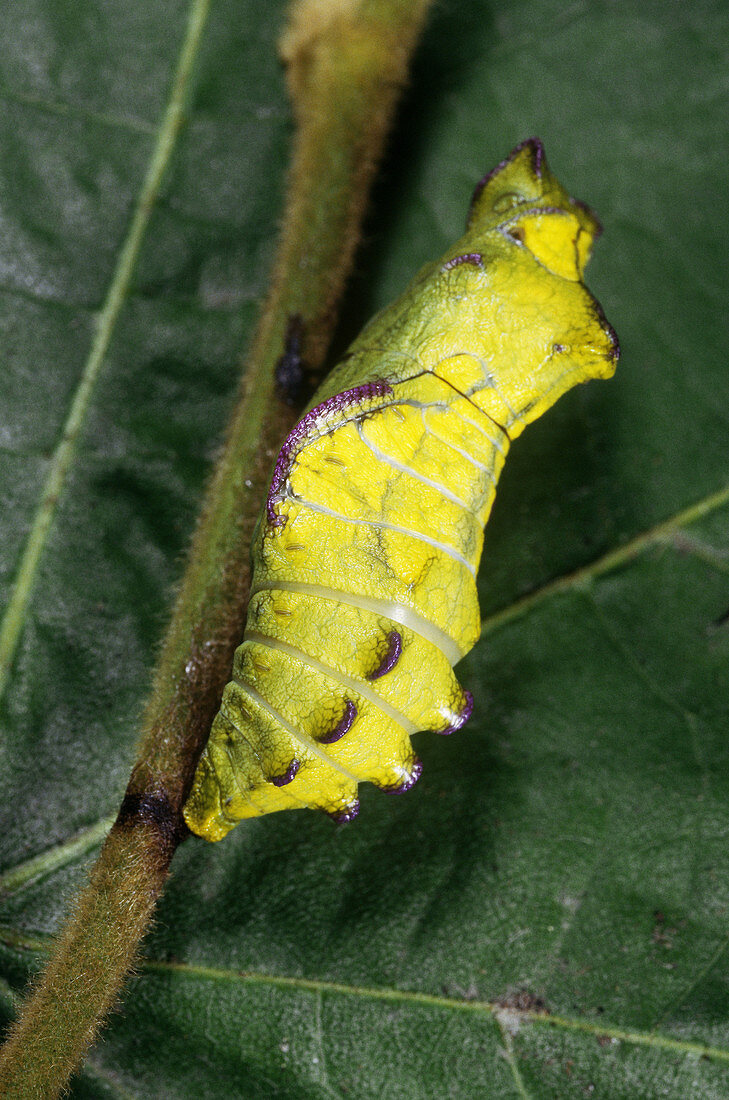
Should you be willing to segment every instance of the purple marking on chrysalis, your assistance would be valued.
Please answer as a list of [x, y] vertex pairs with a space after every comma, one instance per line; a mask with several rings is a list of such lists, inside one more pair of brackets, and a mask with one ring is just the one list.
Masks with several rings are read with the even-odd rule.
[[534, 163], [534, 168], [537, 178], [541, 179], [542, 173], [542, 168], [545, 158], [544, 148], [543, 144], [539, 138], [534, 137], [526, 140], [523, 145], [530, 144], [533, 146]]
[[593, 209], [586, 203], [579, 199], [571, 198], [569, 200], [570, 204], [583, 211], [594, 223], [594, 236], [596, 240], [601, 236], [604, 230], [601, 222]]
[[342, 717], [333, 729], [317, 738], [318, 742], [322, 744], [331, 744], [337, 741], [345, 735], [350, 729], [358, 713], [357, 708], [353, 702], [345, 700], [345, 711]]
[[621, 350], [617, 334], [612, 326], [605, 318], [604, 323], [604, 330], [611, 340], [612, 346], [608, 356], [617, 363], [621, 354]]
[[394, 630], [389, 632], [387, 636], [388, 648], [378, 668], [366, 677], [369, 681], [373, 681], [381, 677], [393, 669], [400, 657], [402, 652], [402, 637], [398, 631]]
[[332, 812], [325, 811], [330, 818], [337, 824], [345, 824], [355, 819], [358, 815], [360, 811], [360, 802], [356, 800], [343, 810]]
[[410, 775], [400, 784], [394, 787], [385, 788], [385, 793], [392, 794], [401, 794], [410, 790], [416, 783], [422, 775], [423, 765], [421, 761], [416, 758], [413, 764]]
[[545, 157], [543, 142], [537, 137], [531, 137], [518, 144], [505, 159], [489, 172], [477, 183], [472, 196], [467, 219], [467, 226], [470, 222], [472, 213], [477, 201], [488, 182], [516, 158], [523, 149], [531, 147], [534, 169], [537, 179], [541, 179], [543, 165]]
[[621, 354], [621, 349], [617, 335], [612, 325], [608, 322], [601, 305], [597, 300], [593, 298], [591, 304], [594, 311], [605, 333], [611, 341], [611, 347], [608, 352], [607, 357], [610, 361], [617, 363]]
[[268, 780], [276, 787], [283, 787], [290, 783], [296, 775], [300, 766], [300, 762], [296, 759], [294, 759], [288, 769], [283, 775], [272, 777]]
[[353, 405], [369, 399], [392, 394], [392, 389], [389, 384], [383, 381], [372, 381], [333, 396], [310, 410], [294, 427], [284, 442], [278, 456], [268, 494], [266, 507], [268, 520], [271, 525], [276, 527], [284, 525], [285, 517], [278, 516], [274, 510], [276, 499], [282, 491], [297, 452], [311, 434], [314, 427], [318, 421], [334, 412], [340, 412]]
[[443, 271], [450, 270], [462, 264], [468, 264], [479, 267], [483, 267], [483, 258], [481, 253], [472, 252], [474, 253], [467, 253], [456, 256], [450, 259], [444, 263], [441, 269]]
[[471, 717], [474, 709], [474, 699], [470, 692], [464, 691], [465, 701], [465, 705], [460, 715], [446, 728], [437, 732], [442, 736], [448, 736], [462, 728]]

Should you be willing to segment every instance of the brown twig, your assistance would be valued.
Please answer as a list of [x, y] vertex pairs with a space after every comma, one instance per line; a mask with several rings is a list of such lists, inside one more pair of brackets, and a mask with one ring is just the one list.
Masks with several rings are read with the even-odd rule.
[[323, 360], [332, 331], [335, 307], [351, 265], [372, 177], [430, 0], [298, 0], [281, 43], [297, 124], [287, 203], [271, 288], [257, 331], [223, 453], [212, 478], [155, 675], [138, 756], [117, 821], [49, 963], [3, 1050], [0, 1066], [0, 1095], [7, 1098], [53, 1098], [61, 1092], [118, 996], [166, 880], [174, 851], [186, 833], [180, 812], [230, 668], [233, 651], [241, 635], [248, 590], [248, 545], [273, 450], [270, 444], [290, 416], [279, 407], [272, 427], [273, 377], [291, 317], [300, 317], [307, 362], [314, 367]]

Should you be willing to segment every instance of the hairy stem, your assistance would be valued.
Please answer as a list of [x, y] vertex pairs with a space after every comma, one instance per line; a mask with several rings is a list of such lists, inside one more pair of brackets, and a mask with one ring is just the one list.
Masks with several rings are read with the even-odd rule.
[[275, 405], [273, 376], [291, 318], [299, 317], [306, 360], [314, 368], [323, 360], [332, 330], [335, 305], [349, 271], [371, 180], [430, 0], [298, 0], [281, 43], [297, 124], [287, 203], [271, 287], [257, 331], [221, 459], [213, 474], [156, 672], [144, 720], [138, 756], [119, 815], [55, 951], [4, 1048], [0, 1065], [0, 1095], [7, 1098], [53, 1098], [61, 1092], [118, 996], [166, 880], [174, 850], [187, 833], [180, 814], [241, 635], [248, 590], [248, 546], [276, 443], [291, 416]]

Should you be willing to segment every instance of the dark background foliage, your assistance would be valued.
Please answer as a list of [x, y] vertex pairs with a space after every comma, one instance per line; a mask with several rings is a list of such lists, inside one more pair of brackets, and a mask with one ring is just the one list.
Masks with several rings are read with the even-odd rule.
[[[426, 772], [415, 790], [398, 801], [364, 788], [359, 822], [341, 830], [313, 814], [277, 815], [239, 827], [222, 845], [184, 844], [135, 979], [74, 1089], [74, 1097], [560, 1097], [725, 1097], [729, 1092], [727, 658], [729, 654], [729, 506], [727, 502], [727, 232], [723, 206], [729, 109], [729, 10], [718, 0], [687, 5], [643, 0], [442, 0], [432, 16], [379, 183], [337, 345], [459, 234], [473, 183], [520, 139], [538, 133], [558, 178], [597, 209], [606, 228], [587, 278], [620, 335], [624, 354], [615, 380], [574, 391], [514, 446], [487, 534], [480, 584], [486, 636], [459, 668], [478, 703], [471, 725], [453, 739], [418, 738]], [[137, 717], [202, 490], [235, 392], [237, 367], [265, 288], [282, 204], [291, 125], [275, 48], [284, 5], [213, 0], [192, 80], [188, 112], [97, 382], [39, 568], [2, 714], [0, 818], [2, 1011], [7, 1014], [84, 875], [97, 825], [116, 811], [134, 755]], [[0, 166], [1, 500], [0, 586], [6, 599], [118, 260], [148, 164], [189, 13], [182, 0], [25, 0], [0, 10]], [[546, 592], [521, 615], [490, 619], [523, 595], [586, 566], [573, 582]], [[648, 532], [657, 536], [605, 574], [590, 564]], [[678, 523], [682, 510], [704, 503], [704, 516]]]

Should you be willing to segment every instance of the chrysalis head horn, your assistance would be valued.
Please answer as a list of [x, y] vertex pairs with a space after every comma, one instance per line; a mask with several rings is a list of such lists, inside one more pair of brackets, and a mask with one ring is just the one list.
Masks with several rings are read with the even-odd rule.
[[471, 201], [467, 222], [468, 229], [487, 229], [509, 222], [528, 212], [541, 211], [557, 211], [571, 214], [579, 225], [581, 239], [580, 273], [588, 259], [592, 245], [603, 229], [591, 209], [570, 196], [552, 174], [547, 164], [543, 143], [538, 137], [532, 137], [518, 144], [510, 154], [477, 184]]

